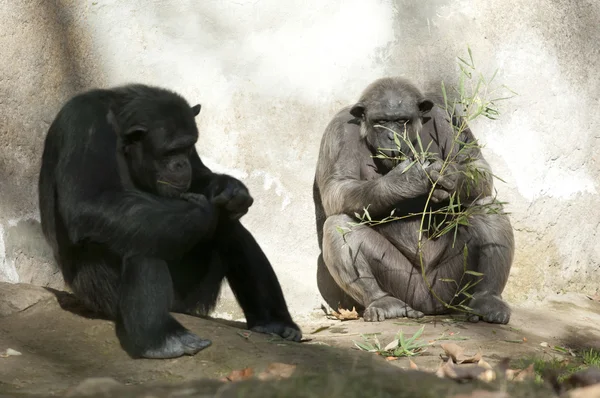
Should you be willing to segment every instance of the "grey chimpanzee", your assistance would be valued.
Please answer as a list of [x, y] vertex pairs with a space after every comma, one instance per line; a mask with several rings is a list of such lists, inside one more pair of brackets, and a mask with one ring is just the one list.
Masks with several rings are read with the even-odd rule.
[[[493, 183], [490, 168], [478, 147], [470, 129], [466, 128], [458, 141], [454, 140], [455, 131], [451, 125], [464, 122], [456, 116], [451, 122], [444, 108], [434, 105], [433, 96], [425, 96], [410, 82], [401, 78], [382, 78], [367, 86], [356, 105], [340, 110], [327, 127], [322, 139], [313, 190], [320, 254], [318, 262], [318, 284], [321, 294], [330, 306], [362, 309], [365, 322], [405, 316], [416, 318], [445, 312], [446, 307], [432, 295], [432, 289], [445, 303], [450, 303], [457, 291], [456, 286], [441, 279], [451, 279], [458, 282], [464, 274], [465, 243], [468, 250], [467, 269], [482, 273], [483, 277], [468, 277], [481, 280], [470, 292], [473, 297], [467, 304], [477, 315], [470, 314], [470, 321], [482, 320], [494, 323], [508, 323], [511, 309], [500, 297], [507, 282], [514, 254], [514, 239], [511, 225], [500, 204], [492, 198]], [[449, 233], [430, 240], [425, 239], [422, 251], [427, 280], [431, 283], [431, 291], [422, 276], [417, 247], [421, 216], [410, 217], [411, 213], [423, 212], [433, 181], [438, 181], [432, 196], [432, 211], [449, 205], [450, 194], [465, 206], [473, 203], [492, 206], [497, 212], [473, 212], [468, 221], [468, 226], [460, 225], [456, 234]], [[381, 219], [392, 214], [404, 218], [375, 226], [360, 225], [344, 235], [337, 229], [356, 221], [355, 214], [361, 214], [366, 206], [372, 219]], [[436, 155], [429, 165], [407, 167], [412, 161], [409, 141], [416, 147], [418, 134], [424, 148]], [[481, 173], [481, 180], [467, 185], [465, 168], [468, 162]], [[452, 154], [457, 161], [441, 174], [443, 160]], [[396, 167], [393, 158], [401, 153], [410, 156]], [[400, 151], [395, 143], [394, 132], [406, 135], [406, 140], [400, 140]], [[381, 152], [389, 156], [382, 159], [376, 157]], [[451, 142], [464, 142], [453, 146]]]
[[114, 320], [121, 345], [132, 357], [169, 358], [195, 354], [212, 343], [189, 331], [171, 316], [170, 311], [205, 314], [214, 308], [222, 282], [226, 278], [243, 310], [250, 330], [278, 334], [287, 339], [299, 341], [302, 333], [290, 316], [280, 285], [269, 261], [251, 234], [239, 221], [254, 201], [244, 184], [231, 176], [214, 173], [203, 164], [195, 148], [198, 132], [194, 118], [200, 111], [201, 105], [191, 106], [180, 95], [165, 89], [138, 84], [113, 88], [92, 90], [75, 96], [64, 105], [50, 127], [45, 142], [39, 181], [39, 199], [42, 228], [52, 248], [65, 280], [79, 299], [88, 307]]

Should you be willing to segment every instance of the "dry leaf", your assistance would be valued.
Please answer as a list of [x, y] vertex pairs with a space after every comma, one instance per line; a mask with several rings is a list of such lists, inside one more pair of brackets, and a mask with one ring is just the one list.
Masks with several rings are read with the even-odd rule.
[[22, 355], [22, 353], [13, 349], [9, 348], [7, 350], [1, 353], [0, 352], [0, 357], [5, 358], [11, 356], [18, 356]]
[[479, 368], [484, 370], [483, 371], [478, 377], [478, 379], [479, 379], [486, 382], [490, 382], [496, 379], [496, 374], [493, 369], [487, 369], [477, 365], [475, 366]]
[[491, 365], [482, 359], [480, 359], [477, 364], [477, 365], [486, 369], [493, 369]]
[[334, 311], [330, 312], [332, 316], [339, 320], [351, 320], [358, 319], [358, 314], [354, 307], [353, 306], [352, 310], [348, 310], [340, 308], [338, 308], [338, 312]]
[[524, 381], [528, 379], [535, 379], [535, 375], [534, 364], [532, 363], [526, 368], [518, 372], [512, 379], [512, 380], [517, 381]]
[[480, 349], [476, 354], [472, 356], [468, 356], [464, 355], [464, 349], [456, 344], [452, 343], [445, 343], [440, 345], [444, 350], [447, 356], [451, 358], [458, 364], [465, 363], [473, 363], [478, 362], [483, 357]]
[[416, 363], [414, 362], [410, 359], [409, 360], [410, 368], [416, 370], [418, 370], [419, 369]]
[[252, 368], [244, 368], [246, 369], [232, 371], [229, 375], [221, 379], [221, 381], [226, 382], [235, 382], [249, 379], [253, 376], [253, 372], [254, 373]]
[[593, 295], [586, 295], [587, 298], [594, 301], [600, 302], [600, 294], [597, 294]]
[[388, 351], [394, 349], [395, 349], [398, 347], [399, 341], [398, 339], [395, 339], [387, 345], [386, 346], [384, 349], [384, 351]]
[[271, 363], [265, 371], [259, 374], [258, 377], [261, 380], [267, 380], [285, 378], [289, 378], [294, 372], [296, 368], [296, 365], [292, 365], [283, 363]]
[[386, 357], [386, 360], [389, 361], [394, 361], [398, 359], [398, 357], [390, 356]]
[[443, 378], [448, 378], [456, 380], [470, 380], [474, 379], [479, 378], [486, 372], [493, 372], [477, 365], [457, 366], [453, 363], [452, 358], [449, 358], [436, 372], [436, 376]]

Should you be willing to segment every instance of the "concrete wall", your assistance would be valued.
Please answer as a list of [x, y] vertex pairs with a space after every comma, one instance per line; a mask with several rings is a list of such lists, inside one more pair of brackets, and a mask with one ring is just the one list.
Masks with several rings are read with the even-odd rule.
[[[166, 86], [182, 93], [190, 101], [204, 104], [198, 121], [201, 137], [198, 149], [208, 165], [244, 179], [257, 200], [245, 220], [273, 262], [293, 312], [306, 315], [320, 304], [315, 278], [317, 252], [311, 186], [320, 138], [326, 123], [339, 108], [354, 101], [369, 82], [384, 75], [405, 75], [426, 89], [443, 79], [452, 83], [458, 74], [456, 59], [470, 44], [479, 67], [487, 74], [500, 67], [499, 79], [521, 95], [501, 106], [500, 121], [481, 120], [473, 126], [496, 173], [507, 182], [496, 184], [501, 197], [509, 202], [519, 247], [507, 292], [508, 300], [536, 299], [551, 291], [570, 290], [596, 292], [600, 286], [598, 188], [600, 167], [595, 153], [600, 146], [600, 45], [600, 5], [597, 1], [455, 0], [410, 1], [322, 0], [154, 1], [131, 0], [23, 1], [0, 0], [0, 269], [0, 281], [27, 282], [60, 287], [62, 282], [40, 232], [37, 204], [37, 176], [44, 134], [63, 101], [79, 90], [134, 81]], [[221, 311], [231, 312], [235, 308], [228, 294]]]

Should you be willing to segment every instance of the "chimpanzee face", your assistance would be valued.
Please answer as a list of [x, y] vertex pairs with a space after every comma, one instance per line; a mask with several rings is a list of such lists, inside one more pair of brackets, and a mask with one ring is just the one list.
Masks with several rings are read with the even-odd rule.
[[132, 112], [127, 114], [126, 120], [121, 122], [122, 130], [123, 153], [126, 159], [132, 181], [139, 189], [165, 197], [177, 197], [188, 190], [191, 184], [192, 172], [190, 156], [195, 150], [195, 144], [198, 138], [198, 132], [194, 119], [199, 113], [202, 106], [198, 105], [191, 107], [182, 101], [147, 99]]
[[[361, 135], [375, 152], [381, 152], [391, 158], [408, 158], [412, 156], [409, 143], [415, 145], [417, 136], [422, 128], [422, 116], [432, 109], [433, 104], [430, 100], [422, 98], [420, 92], [410, 86], [404, 85], [400, 82], [391, 81], [386, 87], [376, 87], [372, 90], [365, 93], [359, 102], [351, 108], [350, 113], [361, 121]], [[381, 164], [390, 171], [398, 162], [390, 159], [382, 159]]]

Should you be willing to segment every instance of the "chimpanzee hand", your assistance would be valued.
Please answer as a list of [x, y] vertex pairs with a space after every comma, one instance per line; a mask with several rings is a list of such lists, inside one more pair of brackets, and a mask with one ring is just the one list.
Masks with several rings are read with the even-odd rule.
[[436, 186], [432, 195], [432, 201], [436, 203], [448, 200], [453, 194], [460, 195], [462, 200], [465, 177], [464, 170], [466, 167], [459, 163], [449, 163], [442, 175], [438, 170], [430, 172], [430, 176], [432, 180], [437, 182]]
[[211, 202], [228, 213], [230, 219], [237, 220], [247, 213], [249, 207], [253, 204], [253, 200], [246, 186], [240, 181], [228, 175], [216, 175], [210, 184], [208, 190], [208, 197]]
[[428, 176], [435, 172], [439, 172], [442, 166], [442, 162], [438, 160], [432, 162], [428, 162], [424, 165], [416, 164], [411, 164], [412, 160], [408, 159], [398, 165], [385, 176], [388, 179], [393, 179], [393, 183], [398, 186], [402, 187], [403, 194], [407, 196], [414, 196], [427, 195], [431, 188], [431, 182]]

